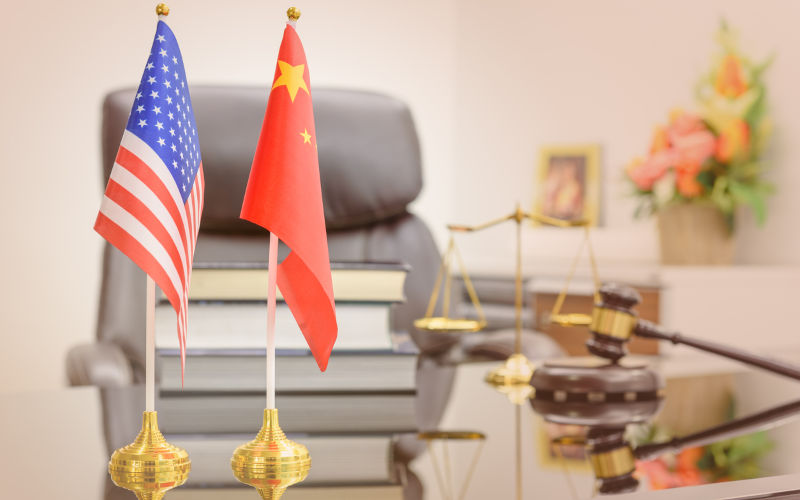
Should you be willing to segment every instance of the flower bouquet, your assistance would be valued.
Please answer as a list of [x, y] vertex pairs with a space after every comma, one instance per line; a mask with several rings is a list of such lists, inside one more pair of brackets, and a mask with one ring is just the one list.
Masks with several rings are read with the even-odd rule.
[[[698, 82], [696, 94], [697, 111], [673, 110], [667, 124], [656, 126], [647, 157], [634, 159], [625, 170], [641, 201], [635, 215], [658, 214], [662, 241], [662, 259], [679, 263], [703, 263], [717, 253], [713, 248], [696, 248], [694, 257], [703, 262], [682, 262], [680, 256], [663, 254], [685, 251], [688, 246], [702, 244], [698, 237], [716, 234], [724, 240], [731, 240], [737, 206], [746, 205], [752, 209], [758, 223], [762, 224], [766, 217], [766, 199], [773, 189], [763, 178], [764, 166], [762, 157], [770, 132], [770, 123], [766, 113], [766, 90], [762, 77], [771, 60], [758, 63], [751, 61], [739, 51], [736, 38], [724, 22], [717, 36], [721, 50], [713, 63], [711, 71]], [[732, 259], [732, 242], [727, 241]]]

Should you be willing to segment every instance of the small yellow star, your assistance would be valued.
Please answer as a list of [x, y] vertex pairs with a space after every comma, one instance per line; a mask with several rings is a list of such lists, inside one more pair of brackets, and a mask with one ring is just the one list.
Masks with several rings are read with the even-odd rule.
[[274, 83], [272, 89], [282, 86], [286, 86], [292, 102], [294, 101], [299, 89], [303, 89], [310, 95], [304, 79], [304, 73], [305, 65], [303, 64], [293, 66], [283, 61], [278, 60], [278, 66], [281, 73]]
[[303, 137], [304, 141], [304, 144], [307, 143], [311, 144], [311, 136], [307, 131], [307, 129], [304, 129], [304, 132], [298, 133]]

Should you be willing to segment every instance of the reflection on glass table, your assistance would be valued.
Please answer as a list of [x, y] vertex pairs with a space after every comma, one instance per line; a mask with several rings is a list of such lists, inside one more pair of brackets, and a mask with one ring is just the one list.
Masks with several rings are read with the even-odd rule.
[[[429, 405], [442, 407], [434, 428], [420, 430], [431, 432], [469, 431], [486, 436], [476, 457], [476, 442], [447, 441], [446, 465], [441, 442], [431, 442], [430, 451], [417, 432], [322, 435], [286, 434], [309, 447], [313, 464], [307, 480], [285, 492], [283, 499], [438, 499], [530, 498], [585, 499], [597, 494], [596, 476], [582, 440], [588, 435], [586, 426], [568, 422], [546, 422], [529, 404], [515, 405], [482, 381], [491, 363], [469, 363], [435, 367], [424, 377], [446, 377], [445, 392], [419, 390], [418, 410], [424, 418]], [[4, 446], [0, 487], [7, 498], [82, 500], [133, 499], [134, 495], [111, 484], [106, 467], [110, 451], [130, 441], [141, 425], [140, 387], [120, 389], [79, 388], [48, 392], [1, 395], [0, 441]], [[782, 423], [763, 435], [773, 446], [758, 457], [756, 474], [765, 478], [708, 485], [695, 485], [662, 492], [648, 491], [660, 485], [657, 474], [640, 459], [637, 463], [638, 490], [612, 498], [743, 498], [800, 488], [800, 425], [795, 417], [797, 389], [792, 382], [707, 357], [689, 356], [678, 359], [655, 361], [653, 365], [665, 382], [663, 409], [645, 427], [627, 426], [626, 438], [638, 459], [653, 453], [644, 441], [671, 443], [667, 448], [708, 442], [704, 438], [692, 442], [670, 441], [726, 422], [732, 397], [736, 403], [735, 416], [753, 415], [778, 405]], [[193, 467], [186, 485], [167, 492], [165, 499], [257, 499], [259, 494], [234, 480], [229, 461], [234, 449], [253, 435], [212, 432], [177, 434], [162, 429], [170, 442], [188, 449]], [[659, 456], [667, 472], [677, 470], [675, 454]], [[260, 423], [254, 415], [253, 430]]]

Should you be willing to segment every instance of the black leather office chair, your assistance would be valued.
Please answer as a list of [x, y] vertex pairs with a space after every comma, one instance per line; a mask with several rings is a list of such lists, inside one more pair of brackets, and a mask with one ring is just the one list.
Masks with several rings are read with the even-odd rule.
[[[422, 181], [420, 149], [412, 117], [406, 104], [385, 95], [353, 90], [315, 89], [313, 95], [323, 198], [331, 259], [335, 261], [403, 261], [411, 266], [406, 283], [407, 302], [396, 306], [393, 314], [394, 330], [409, 331], [423, 353], [439, 353], [458, 341], [458, 335], [431, 335], [413, 330], [413, 320], [423, 315], [439, 263], [438, 251], [427, 225], [406, 208], [421, 191]], [[269, 93], [264, 88], [199, 86], [190, 89], [201, 142], [206, 183], [205, 204], [194, 262], [267, 262], [268, 237], [262, 228], [239, 219], [240, 208]], [[74, 347], [67, 356], [67, 371], [70, 384], [108, 386], [144, 382], [144, 338], [145, 276], [125, 255], [105, 244], [96, 343]], [[103, 106], [102, 141], [104, 179], [108, 179], [135, 94], [134, 88], [108, 93]]]

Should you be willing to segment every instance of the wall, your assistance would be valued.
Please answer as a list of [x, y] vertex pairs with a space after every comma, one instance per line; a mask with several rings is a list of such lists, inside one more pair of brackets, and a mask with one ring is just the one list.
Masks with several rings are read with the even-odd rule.
[[[691, 106], [695, 80], [706, 71], [715, 48], [714, 35], [722, 15], [740, 31], [742, 47], [756, 59], [774, 52], [778, 55], [766, 78], [775, 122], [774, 169], [768, 176], [778, 187], [778, 194], [769, 202], [770, 216], [764, 230], [758, 230], [748, 212], [741, 217], [737, 262], [748, 264], [795, 264], [800, 262], [800, 242], [795, 215], [800, 211], [800, 199], [791, 190], [800, 185], [800, 170], [793, 165], [800, 152], [800, 143], [791, 140], [800, 135], [800, 100], [796, 99], [796, 83], [800, 78], [800, 35], [794, 21], [800, 14], [798, 2], [767, 0], [641, 2], [632, 0], [561, 2], [510, 0], [500, 10], [478, 0], [459, 1], [458, 20], [457, 170], [454, 208], [458, 222], [475, 223], [512, 211], [515, 200], [530, 208], [534, 192], [534, 171], [540, 146], [547, 144], [596, 142], [602, 145], [602, 227], [594, 234], [602, 263], [620, 261], [645, 263], [657, 260], [657, 241], [652, 221], [633, 222], [634, 199], [628, 197], [622, 171], [631, 158], [646, 152], [654, 124], [666, 120], [672, 106]], [[561, 231], [524, 231], [526, 266], [554, 264], [562, 270], [564, 246], [571, 257], [578, 239]], [[503, 260], [495, 241], [512, 235], [511, 228], [461, 237], [462, 249], [475, 269], [509, 269], [513, 253]]]
[[[154, 2], [60, 2], [51, 0], [30, 7], [5, 9], [0, 52], [5, 70], [0, 95], [0, 203], [6, 243], [0, 247], [0, 260], [5, 266], [3, 290], [0, 294], [0, 330], [4, 344], [0, 356], [0, 392], [58, 387], [65, 382], [63, 360], [69, 346], [94, 339], [101, 239], [92, 229], [102, 191], [98, 140], [101, 98], [110, 89], [138, 84], [155, 29]], [[443, 227], [450, 204], [449, 191], [436, 188], [447, 184], [453, 169], [454, 99], [446, 90], [452, 87], [455, 68], [455, 18], [425, 15], [426, 10], [453, 11], [453, 0], [390, 2], [312, 0], [298, 4], [305, 13], [298, 26], [309, 59], [313, 85], [347, 86], [382, 91], [407, 101], [413, 109], [422, 141], [426, 188], [414, 209], [427, 214], [432, 227]], [[250, 0], [171, 0], [169, 21], [180, 41], [189, 77], [193, 83], [239, 83], [266, 86], [272, 78], [288, 5]]]

